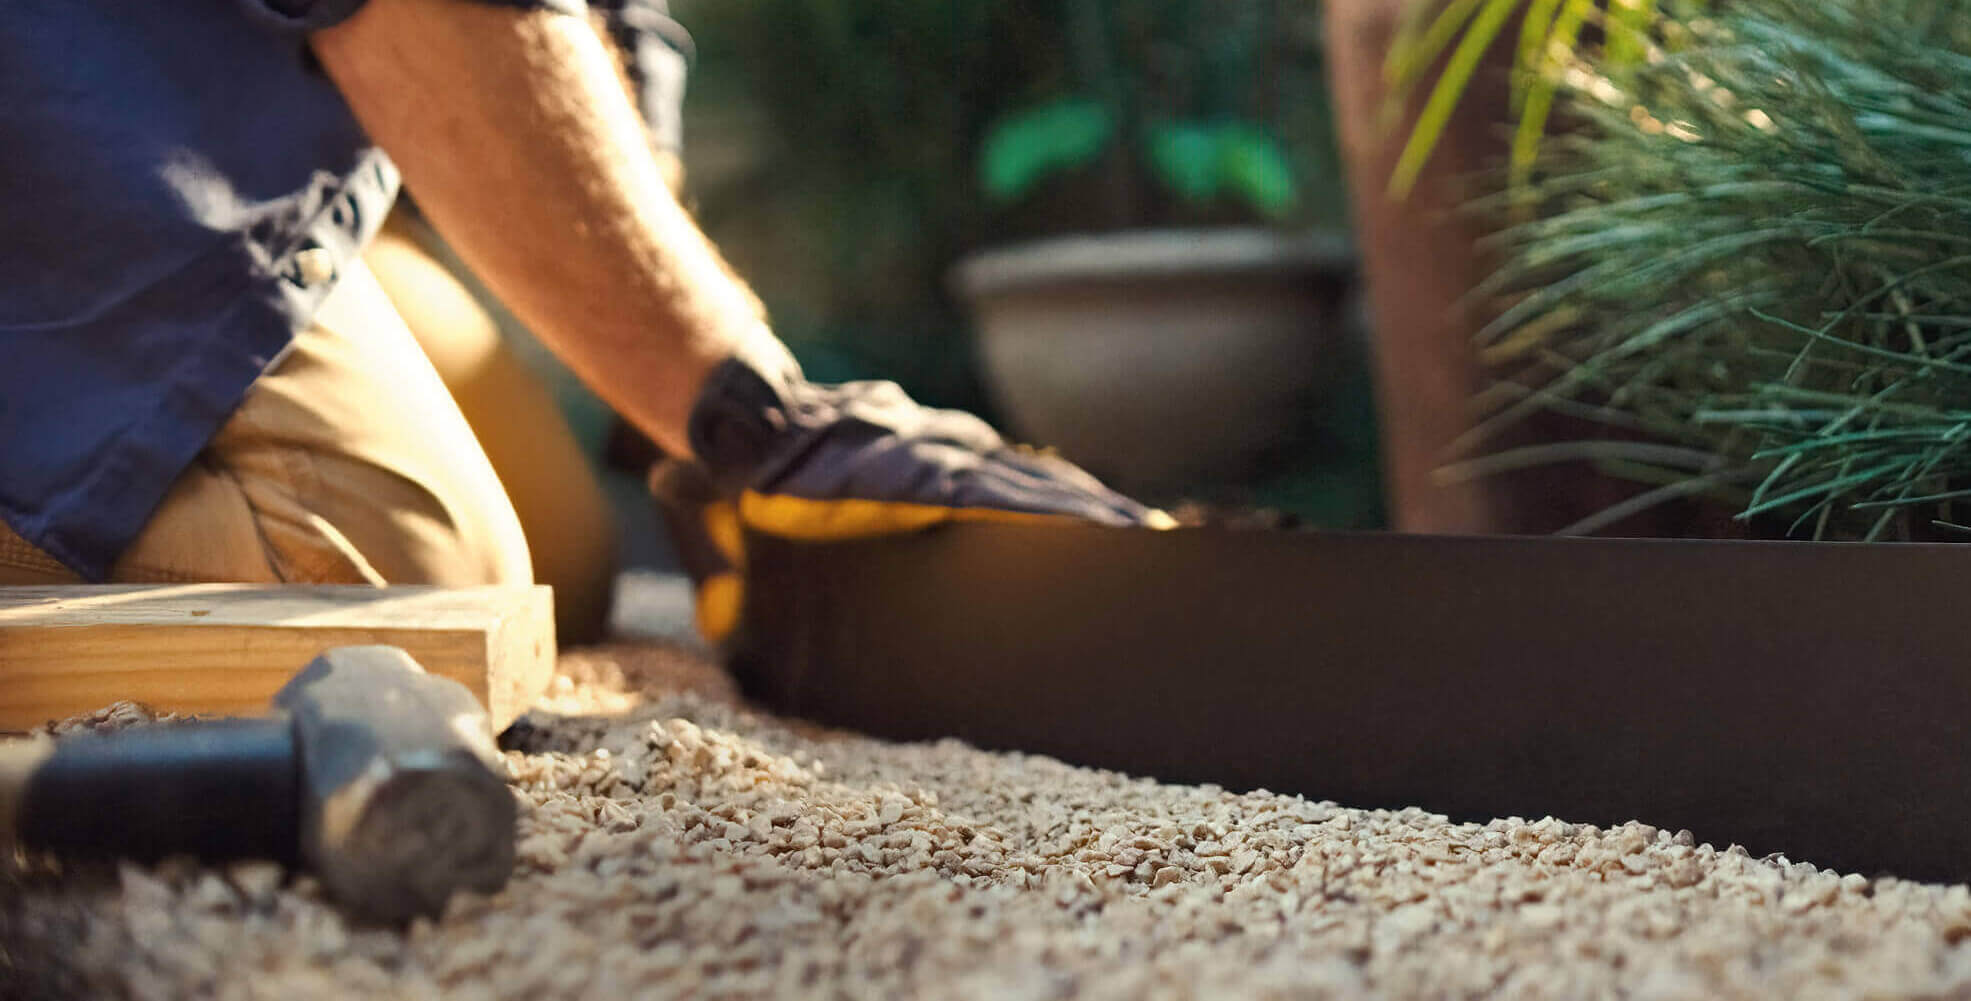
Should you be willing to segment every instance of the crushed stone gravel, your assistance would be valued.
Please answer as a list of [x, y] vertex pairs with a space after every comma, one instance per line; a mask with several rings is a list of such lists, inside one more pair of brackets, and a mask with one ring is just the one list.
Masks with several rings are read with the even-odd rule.
[[[1781, 858], [1758, 859], [1639, 823], [1604, 829], [1548, 818], [1461, 825], [1421, 810], [1367, 811], [1290, 796], [1164, 784], [951, 742], [894, 745], [776, 718], [744, 707], [715, 668], [677, 647], [644, 644], [568, 654], [552, 695], [516, 734], [506, 760], [522, 810], [518, 869], [503, 892], [454, 900], [442, 918], [400, 930], [350, 927], [307, 879], [266, 864], [59, 867], [15, 859], [0, 876], [0, 996], [285, 998], [947, 997], [952, 998], [1441, 998], [1971, 997], [1971, 889], [1825, 871]], [[147, 714], [122, 705], [68, 725], [117, 726]]]

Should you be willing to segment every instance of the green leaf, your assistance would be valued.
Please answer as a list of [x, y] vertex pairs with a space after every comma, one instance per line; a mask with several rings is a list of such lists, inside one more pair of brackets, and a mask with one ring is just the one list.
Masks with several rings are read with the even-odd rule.
[[1262, 217], [1276, 220], [1291, 209], [1299, 197], [1291, 159], [1278, 141], [1258, 128], [1241, 124], [1203, 124], [1192, 121], [1161, 124], [1150, 131], [1147, 154], [1155, 177], [1166, 189], [1197, 205], [1227, 196], [1237, 198]]
[[1220, 162], [1225, 185], [1240, 195], [1247, 204], [1265, 218], [1280, 219], [1295, 205], [1298, 195], [1291, 161], [1281, 144], [1260, 130], [1248, 127], [1232, 126], [1222, 130], [1220, 138]]
[[1068, 98], [1020, 111], [996, 121], [983, 141], [981, 155], [981, 181], [988, 196], [1002, 204], [1018, 200], [1050, 175], [1084, 167], [1097, 160], [1115, 132], [1113, 118], [1107, 108], [1092, 100]]
[[1150, 163], [1159, 182], [1181, 197], [1195, 203], [1207, 202], [1217, 197], [1223, 182], [1220, 128], [1192, 123], [1164, 124], [1153, 128], [1149, 137], [1148, 152]]

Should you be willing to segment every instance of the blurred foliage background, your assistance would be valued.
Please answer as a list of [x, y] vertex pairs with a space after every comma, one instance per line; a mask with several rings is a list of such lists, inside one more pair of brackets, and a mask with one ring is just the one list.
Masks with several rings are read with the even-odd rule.
[[[1246, 222], [1296, 228], [1345, 226], [1347, 202], [1323, 71], [1320, 6], [1308, 0], [673, 0], [673, 12], [698, 43], [684, 113], [689, 199], [706, 231], [767, 303], [777, 328], [817, 380], [891, 377], [924, 402], [994, 414], [979, 378], [964, 315], [947, 287], [947, 271], [967, 251], [1028, 238], [1131, 227]], [[1200, 484], [1196, 495], [1283, 507], [1323, 524], [1369, 528], [1381, 519], [1372, 395], [1359, 357], [1346, 366], [1352, 375], [1309, 415], [1306, 441], [1265, 484]]]

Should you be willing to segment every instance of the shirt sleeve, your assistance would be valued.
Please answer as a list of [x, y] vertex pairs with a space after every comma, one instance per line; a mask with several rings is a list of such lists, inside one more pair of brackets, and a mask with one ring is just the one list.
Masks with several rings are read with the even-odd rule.
[[657, 150], [677, 154], [683, 149], [682, 104], [689, 65], [695, 50], [690, 34], [669, 15], [666, 0], [591, 0], [589, 7], [599, 15], [608, 38], [619, 48], [636, 104], [646, 122], [650, 138]]
[[[250, 18], [266, 26], [289, 32], [308, 32], [332, 26], [352, 16], [366, 0], [237, 0]], [[574, 15], [586, 15], [586, 0], [473, 0], [484, 4], [520, 9], [545, 10]]]

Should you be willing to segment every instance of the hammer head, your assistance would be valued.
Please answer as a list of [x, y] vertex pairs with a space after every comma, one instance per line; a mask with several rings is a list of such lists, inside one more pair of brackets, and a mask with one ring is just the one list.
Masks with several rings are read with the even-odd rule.
[[454, 889], [494, 891], [503, 885], [513, 865], [516, 813], [484, 710], [464, 685], [426, 673], [405, 651], [387, 645], [332, 649], [314, 660], [275, 695], [274, 704], [291, 715], [298, 764], [302, 855], [332, 895], [365, 918], [392, 922], [438, 912]]

